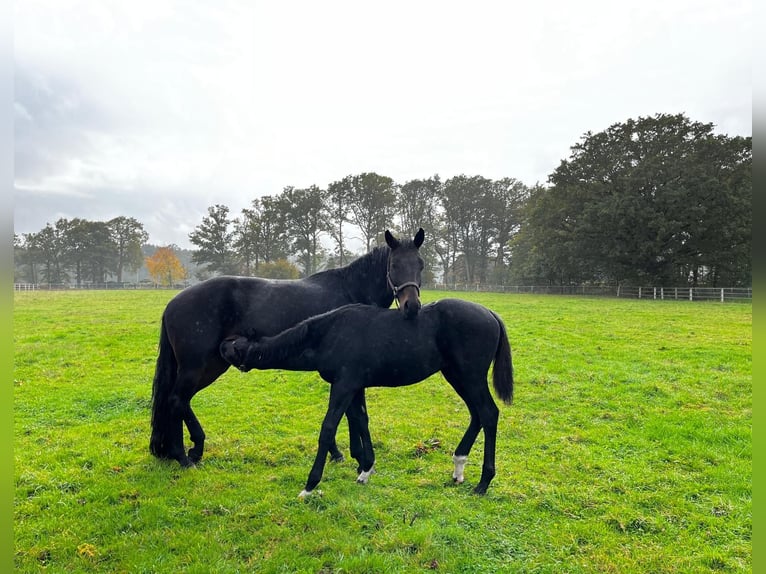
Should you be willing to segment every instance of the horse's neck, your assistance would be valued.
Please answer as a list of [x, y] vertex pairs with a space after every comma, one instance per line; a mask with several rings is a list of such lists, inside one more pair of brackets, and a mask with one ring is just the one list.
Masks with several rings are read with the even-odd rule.
[[386, 308], [390, 306], [393, 301], [393, 293], [389, 290], [386, 279], [388, 257], [389, 251], [388, 247], [381, 247], [361, 257], [345, 267], [337, 269], [352, 303], [359, 303], [378, 306]]
[[318, 370], [313, 360], [314, 354], [312, 348], [315, 342], [311, 339], [308, 323], [304, 321], [296, 326], [285, 331], [275, 336], [261, 339], [259, 345], [262, 356], [260, 360], [261, 368], [272, 369], [281, 369], [301, 371], [309, 371]]

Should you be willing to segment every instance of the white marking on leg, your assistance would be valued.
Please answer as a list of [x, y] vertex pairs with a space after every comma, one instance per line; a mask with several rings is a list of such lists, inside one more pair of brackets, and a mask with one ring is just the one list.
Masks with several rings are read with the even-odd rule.
[[464, 468], [466, 464], [468, 456], [466, 455], [453, 455], [454, 469], [453, 475], [453, 479], [456, 483], [460, 484], [464, 482]]
[[303, 500], [310, 496], [316, 495], [317, 496], [322, 496], [322, 491], [320, 490], [315, 489], [315, 490], [308, 491], [304, 489], [299, 493], [298, 497]]
[[369, 471], [362, 471], [359, 475], [357, 479], [357, 483], [363, 484], [367, 484], [369, 479], [371, 475], [375, 473], [374, 464], [372, 465]]

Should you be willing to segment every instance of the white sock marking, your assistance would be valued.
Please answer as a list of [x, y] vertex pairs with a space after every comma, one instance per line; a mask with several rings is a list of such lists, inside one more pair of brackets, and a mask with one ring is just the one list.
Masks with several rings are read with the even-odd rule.
[[468, 456], [466, 455], [453, 455], [454, 469], [453, 475], [453, 479], [456, 483], [460, 484], [464, 482], [464, 468], [466, 464]]
[[361, 471], [357, 479], [357, 483], [363, 484], [367, 484], [369, 479], [371, 475], [375, 473], [374, 464], [373, 465], [369, 471]]
[[308, 491], [304, 489], [299, 493], [298, 497], [303, 500], [308, 497], [314, 495], [319, 496], [323, 495], [321, 490], [314, 490]]

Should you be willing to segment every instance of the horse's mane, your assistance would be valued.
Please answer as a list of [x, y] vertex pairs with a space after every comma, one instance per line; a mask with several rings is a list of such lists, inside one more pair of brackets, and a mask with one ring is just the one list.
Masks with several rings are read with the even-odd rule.
[[353, 295], [355, 301], [368, 304], [372, 304], [387, 308], [393, 302], [393, 294], [389, 291], [386, 281], [388, 259], [391, 249], [386, 245], [376, 247], [371, 251], [361, 256], [345, 266], [334, 270], [341, 275], [344, 286], [349, 293]]
[[381, 245], [374, 248], [369, 252], [359, 257], [342, 268], [347, 274], [363, 274], [367, 271], [378, 271], [381, 267], [385, 269], [387, 265], [388, 257], [390, 253], [390, 248], [386, 245]]

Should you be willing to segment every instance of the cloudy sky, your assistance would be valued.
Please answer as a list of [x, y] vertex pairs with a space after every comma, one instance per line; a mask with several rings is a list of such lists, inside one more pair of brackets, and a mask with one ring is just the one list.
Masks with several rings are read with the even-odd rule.
[[400, 183], [437, 174], [445, 179], [458, 174], [516, 178], [529, 185], [544, 181], [587, 131], [598, 132], [617, 122], [660, 113], [685, 113], [691, 120], [714, 124], [720, 134], [752, 135], [753, 14], [751, 1], [645, 0], [638, 2], [542, 0], [538, 2], [397, 0], [381, 3], [350, 1], [257, 1], [91, 0], [87, 1], [27, 0], [14, 3], [15, 161], [14, 226], [17, 233], [34, 232], [62, 217], [106, 220], [122, 214], [142, 221], [153, 243], [190, 247], [188, 236], [212, 204], [226, 204], [235, 215], [255, 197], [278, 194], [285, 186], [326, 185], [347, 175], [375, 171]]

